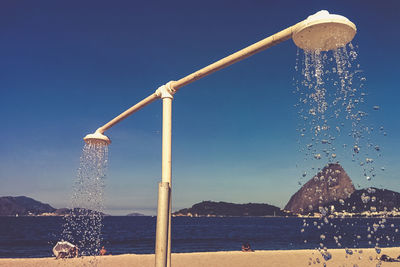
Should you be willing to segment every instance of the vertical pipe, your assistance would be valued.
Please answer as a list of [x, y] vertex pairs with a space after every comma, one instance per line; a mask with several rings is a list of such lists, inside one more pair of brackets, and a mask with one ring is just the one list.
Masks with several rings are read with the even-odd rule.
[[165, 97], [162, 99], [163, 103], [163, 112], [162, 133], [162, 182], [167, 182], [171, 185], [171, 148], [172, 126], [172, 96], [170, 97]]
[[[172, 192], [172, 186], [170, 186], [170, 190], [169, 209], [169, 215], [168, 232], [168, 240], [167, 257], [167, 267], [171, 267], [171, 228], [172, 222], [171, 224], [172, 204], [172, 200], [171, 196]], [[170, 185], [172, 185], [171, 183]]]
[[168, 215], [168, 234], [167, 241], [168, 239], [167, 250], [167, 267], [171, 267], [171, 214], [172, 208], [171, 210], [172, 196], [171, 198], [172, 190], [172, 165], [171, 167], [172, 158], [171, 160], [172, 148], [172, 96], [163, 98], [163, 130], [162, 145], [163, 149], [162, 154], [162, 178], [164, 181], [169, 183], [170, 189], [170, 197], [168, 205], [169, 214]]
[[[162, 98], [163, 102], [163, 111], [162, 134], [162, 184], [168, 185], [168, 197], [167, 199], [159, 197], [157, 221], [156, 240], [156, 258], [155, 267], [165, 267], [171, 265], [171, 253], [170, 249], [171, 235], [171, 228], [170, 224], [171, 218], [171, 212], [170, 208], [171, 204], [171, 186], [172, 182], [171, 175], [171, 154], [172, 120], [172, 95], [170, 95]], [[158, 247], [157, 244], [161, 244]]]
[[155, 263], [155, 267], [165, 267], [167, 264], [167, 247], [168, 239], [167, 241], [168, 233], [168, 216], [169, 196], [170, 196], [169, 192], [170, 188], [169, 183], [165, 182], [159, 182], [158, 199], [157, 222], [156, 234]]

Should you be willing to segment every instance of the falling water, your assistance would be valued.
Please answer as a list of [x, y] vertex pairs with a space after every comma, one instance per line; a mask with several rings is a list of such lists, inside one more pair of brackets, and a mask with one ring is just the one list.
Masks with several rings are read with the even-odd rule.
[[80, 255], [96, 255], [101, 245], [101, 240], [102, 221], [104, 213], [104, 180], [107, 168], [108, 148], [105, 144], [94, 143], [84, 144], [84, 146], [80, 160], [80, 166], [74, 183], [70, 214], [64, 217], [63, 239], [72, 243], [78, 246]]
[[313, 52], [304, 51], [304, 59], [300, 63], [299, 52], [296, 67], [299, 76], [295, 82], [296, 92], [299, 96], [298, 113], [302, 121], [299, 126], [301, 150], [304, 154], [304, 159], [312, 161], [310, 175], [314, 175], [324, 163], [329, 163], [348, 160], [351, 154], [351, 160], [362, 166], [362, 172], [366, 180], [370, 180], [377, 175], [377, 168], [372, 163], [382, 155], [379, 144], [375, 143], [377, 138], [372, 137], [378, 128], [368, 124], [367, 118], [371, 110], [378, 110], [378, 106], [367, 108], [365, 99], [367, 94], [364, 86], [366, 79], [357, 61], [357, 53], [351, 43], [349, 46], [326, 52], [317, 51]]
[[[371, 112], [379, 112], [380, 107], [376, 105], [368, 105], [366, 99], [368, 93], [365, 86], [366, 78], [357, 61], [358, 54], [355, 47], [351, 44], [333, 51], [323, 52], [298, 50], [295, 69], [297, 77], [294, 78], [295, 92], [300, 100], [296, 105], [301, 122], [298, 126], [300, 151], [303, 156], [303, 162], [298, 164], [304, 168], [299, 176], [299, 185], [305, 183], [324, 167], [331, 163], [344, 163], [353, 162], [352, 179], [357, 189], [368, 188], [367, 193], [361, 196], [362, 203], [371, 205], [371, 212], [377, 211], [374, 202], [374, 191], [371, 184], [385, 169], [382, 164], [381, 147], [377, 141], [386, 134], [383, 125], [370, 125], [368, 119]], [[322, 217], [320, 222], [310, 225], [305, 219], [302, 232], [308, 227], [321, 232], [321, 243], [318, 249], [323, 257], [328, 253], [324, 243], [325, 238], [334, 239], [337, 245], [341, 247], [341, 237], [352, 233], [340, 233], [330, 219], [336, 217], [332, 207], [325, 207], [321, 205], [318, 210]], [[369, 244], [375, 247], [378, 254], [380, 243], [390, 241], [390, 237], [378, 235], [379, 229], [385, 227], [385, 218], [370, 226], [366, 230], [366, 235], [371, 240]], [[353, 236], [355, 247], [360, 236]], [[314, 179], [324, 179], [324, 176], [315, 176]], [[344, 200], [338, 198], [339, 203], [343, 205]], [[321, 194], [319, 203], [324, 202]], [[347, 255], [352, 251], [346, 248]]]

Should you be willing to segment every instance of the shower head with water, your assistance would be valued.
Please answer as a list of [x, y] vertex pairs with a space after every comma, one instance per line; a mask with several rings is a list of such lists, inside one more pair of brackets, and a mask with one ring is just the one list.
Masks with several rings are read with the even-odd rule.
[[98, 144], [109, 145], [111, 142], [111, 140], [106, 136], [100, 132], [98, 131], [94, 132], [96, 133], [86, 135], [83, 139], [88, 144]]
[[333, 50], [344, 46], [353, 39], [356, 33], [356, 26], [349, 20], [345, 17], [340, 15], [332, 14], [325, 10], [321, 10], [315, 14], [310, 16], [305, 20], [299, 23], [296, 27], [293, 33], [292, 38], [296, 45], [306, 51], [317, 51], [315, 50], [324, 51]]

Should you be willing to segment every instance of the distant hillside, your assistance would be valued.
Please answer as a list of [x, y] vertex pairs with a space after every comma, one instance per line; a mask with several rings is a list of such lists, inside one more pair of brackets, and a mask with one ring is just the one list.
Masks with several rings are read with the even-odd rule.
[[316, 209], [320, 206], [324, 206], [329, 203], [336, 200], [349, 198], [355, 190], [355, 188], [350, 178], [340, 164], [334, 163], [336, 164], [330, 164], [325, 167], [298, 190], [290, 199], [284, 209], [291, 212], [301, 214], [308, 214]]
[[67, 208], [63, 208], [61, 209], [57, 209], [54, 213], [55, 216], [67, 216], [71, 215], [76, 216], [90, 216], [94, 214], [102, 216], [110, 216], [110, 215], [100, 212], [93, 210], [82, 208], [75, 208], [71, 209]]
[[[4, 197], [0, 197], [0, 216], [41, 216], [39, 215], [48, 216], [66, 216], [64, 215], [85, 216], [90, 215], [97, 212], [91, 210], [80, 208], [69, 209], [67, 208], [56, 209], [49, 205], [25, 196], [21, 196], [15, 197], [8, 196]], [[103, 213], [99, 213], [103, 216], [110, 216]]]
[[40, 202], [28, 197], [22, 196], [15, 197], [7, 196], [5, 197], [0, 197], [0, 216], [5, 216], [26, 215], [36, 215], [44, 213], [51, 213], [56, 211], [56, 209], [47, 204]]
[[140, 213], [134, 212], [132, 213], [130, 213], [125, 216], [145, 216], [145, 215]]
[[[331, 202], [325, 205], [328, 209], [333, 206], [335, 211], [360, 214], [366, 211], [374, 212], [393, 211], [400, 211], [400, 193], [385, 189], [369, 188], [367, 189], [356, 190], [349, 198], [343, 200], [339, 200]], [[319, 211], [316, 208], [315, 211]]]
[[194, 205], [190, 208], [183, 209], [173, 213], [173, 215], [178, 216], [290, 216], [291, 214], [286, 212], [275, 206], [267, 204], [250, 203], [246, 204], [238, 204], [223, 202], [204, 201]]

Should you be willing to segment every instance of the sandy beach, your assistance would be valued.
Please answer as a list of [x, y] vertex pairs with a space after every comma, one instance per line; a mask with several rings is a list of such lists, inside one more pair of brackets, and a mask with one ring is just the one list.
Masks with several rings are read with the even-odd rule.
[[[378, 262], [377, 255], [374, 249], [353, 249], [351, 255], [347, 254], [344, 249], [331, 249], [327, 251], [333, 256], [326, 262], [319, 251], [313, 250], [290, 250], [268, 251], [243, 252], [237, 251], [225, 252], [185, 253], [176, 253], [172, 254], [172, 265], [175, 267], [196, 267], [203, 266], [240, 267], [263, 266], [267, 267], [280, 266], [284, 267], [319, 266], [333, 266], [366, 267], [370, 266], [376, 267]], [[0, 259], [0, 266], [39, 266], [43, 267], [48, 266], [116, 266], [120, 267], [127, 266], [136, 266], [141, 267], [154, 266], [154, 255], [150, 254], [146, 255], [124, 254], [124, 255], [88, 257], [83, 257], [71, 259], [39, 258], [9, 259]], [[393, 248], [383, 248], [380, 255], [385, 254], [393, 258], [397, 258], [400, 254], [400, 248], [397, 247]], [[382, 262], [382, 266], [400, 266], [400, 262]]]

